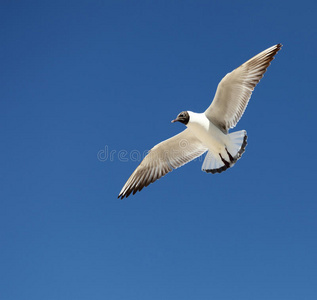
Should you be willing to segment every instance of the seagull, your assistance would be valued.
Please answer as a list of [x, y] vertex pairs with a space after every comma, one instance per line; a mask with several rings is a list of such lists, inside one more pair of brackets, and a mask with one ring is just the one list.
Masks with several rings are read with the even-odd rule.
[[225, 76], [218, 85], [213, 101], [204, 113], [197, 113], [190, 111], [184, 111], [178, 114], [177, 118], [172, 123], [179, 122], [184, 124], [187, 128], [180, 133], [158, 144], [152, 148], [129, 178], [119, 193], [118, 198], [128, 197], [132, 193], [134, 194], [173, 170], [180, 167], [207, 152], [202, 167], [202, 171], [209, 173], [221, 173], [234, 165], [241, 157], [245, 150], [247, 143], [247, 134], [245, 130], [229, 133], [229, 129], [234, 128], [242, 116], [246, 108], [252, 93], [255, 87], [263, 76], [277, 52], [281, 49], [282, 45], [278, 44], [269, 48], [258, 54]]

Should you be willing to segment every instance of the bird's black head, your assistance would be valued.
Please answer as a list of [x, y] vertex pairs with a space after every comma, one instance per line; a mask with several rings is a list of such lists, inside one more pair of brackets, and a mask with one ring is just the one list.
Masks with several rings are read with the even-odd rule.
[[176, 119], [171, 121], [172, 123], [176, 122], [180, 122], [184, 124], [185, 125], [187, 125], [189, 121], [189, 113], [186, 111], [184, 111], [179, 114], [178, 115]]

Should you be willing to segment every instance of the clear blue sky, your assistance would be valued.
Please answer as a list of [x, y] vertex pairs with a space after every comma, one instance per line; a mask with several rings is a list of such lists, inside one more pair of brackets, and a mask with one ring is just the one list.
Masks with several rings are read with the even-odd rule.
[[[274, 300], [317, 299], [317, 278], [316, 115], [317, 105], [316, 94], [317, 42], [316, 1], [99, 1], [1, 1], [0, 18], [1, 61], [0, 110], [1, 153], [0, 160], [0, 298], [5, 300], [134, 299], [173, 299]], [[241, 160], [231, 170], [214, 175], [201, 172], [201, 161], [195, 161], [169, 174], [134, 196], [121, 201], [116, 196], [138, 163], [136, 155], [124, 161], [132, 153], [142, 153], [159, 142], [183, 130], [183, 125], [169, 123], [181, 110], [204, 111], [211, 102], [218, 83], [223, 76], [254, 55], [278, 42], [284, 45], [255, 91], [247, 109], [236, 130], [247, 129], [249, 143]], [[112, 151], [112, 158], [98, 159], [98, 153], [105, 150]]]

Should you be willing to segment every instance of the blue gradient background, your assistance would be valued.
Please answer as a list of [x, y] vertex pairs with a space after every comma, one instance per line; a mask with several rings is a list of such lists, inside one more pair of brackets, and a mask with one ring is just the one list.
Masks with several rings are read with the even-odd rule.
[[[19, 299], [152, 299], [232, 299], [269, 300], [317, 299], [317, 284], [316, 109], [316, 61], [317, 42], [316, 1], [38, 1], [1, 1], [0, 20], [1, 53], [0, 118], [1, 145], [0, 158], [0, 298], [6, 300]], [[129, 158], [130, 153], [142, 153], [159, 142], [183, 130], [182, 124], [170, 124], [171, 120], [182, 110], [201, 112], [210, 104], [218, 83], [223, 76], [254, 55], [278, 42], [284, 45], [255, 91], [247, 109], [236, 130], [246, 129], [249, 137], [245, 154], [235, 167], [219, 175], [201, 173], [201, 161], [195, 161], [173, 172], [134, 196], [122, 201], [116, 198], [121, 188], [139, 162]], [[112, 160], [104, 155], [105, 148], [113, 154]]]

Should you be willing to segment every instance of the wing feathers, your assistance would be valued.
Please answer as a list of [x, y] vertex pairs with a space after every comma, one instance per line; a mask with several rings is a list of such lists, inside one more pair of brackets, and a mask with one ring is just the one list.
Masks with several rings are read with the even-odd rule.
[[219, 84], [213, 101], [205, 113], [208, 118], [212, 122], [225, 132], [227, 132], [229, 128], [234, 128], [242, 116], [246, 108], [252, 93], [255, 87], [259, 82], [263, 76], [271, 62], [274, 58], [275, 54], [279, 51], [282, 46], [281, 44], [277, 44], [258, 54], [224, 77]]
[[208, 149], [187, 129], [179, 134], [171, 138], [160, 143], [151, 149], [148, 154], [137, 168], [132, 174], [120, 192], [118, 198], [128, 197], [131, 193], [135, 194], [137, 191], [141, 191], [142, 189], [165, 175], [175, 169], [185, 164], [203, 154]]

